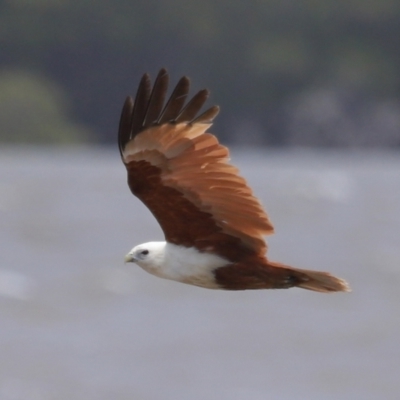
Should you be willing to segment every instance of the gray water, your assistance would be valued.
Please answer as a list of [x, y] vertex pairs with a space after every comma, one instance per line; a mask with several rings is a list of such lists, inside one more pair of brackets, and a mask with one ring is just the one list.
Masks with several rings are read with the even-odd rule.
[[162, 239], [162, 232], [149, 212], [128, 190], [124, 168], [115, 149], [75, 150], [3, 148], [0, 152], [0, 400], [177, 400], [352, 399], [400, 399], [400, 154], [387, 152], [309, 152], [233, 151], [233, 159], [264, 204], [276, 228], [276, 235], [268, 239], [270, 259], [305, 268], [327, 270], [350, 281], [353, 291], [349, 294], [320, 294], [298, 289], [274, 291], [230, 292], [208, 290], [163, 280], [147, 274], [133, 264], [123, 265], [124, 254], [137, 243]]

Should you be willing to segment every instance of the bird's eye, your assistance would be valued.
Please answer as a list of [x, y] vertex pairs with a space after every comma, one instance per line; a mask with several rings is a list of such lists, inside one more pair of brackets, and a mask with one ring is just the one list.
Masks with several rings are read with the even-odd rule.
[[141, 252], [142, 255], [146, 255], [150, 252], [148, 250], [144, 250], [142, 251]]

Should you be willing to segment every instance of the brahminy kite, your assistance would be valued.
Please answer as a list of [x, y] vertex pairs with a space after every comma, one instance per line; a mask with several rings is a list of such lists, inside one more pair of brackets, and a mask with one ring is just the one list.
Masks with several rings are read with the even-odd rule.
[[324, 272], [299, 269], [268, 260], [266, 256], [267, 246], [263, 235], [273, 234], [273, 226], [262, 206], [236, 168], [229, 163], [229, 150], [220, 144], [215, 136], [207, 132], [219, 111], [219, 106], [214, 106], [198, 115], [209, 94], [208, 90], [201, 90], [185, 104], [188, 95], [190, 82], [186, 76], [181, 78], [164, 106], [169, 80], [167, 70], [161, 69], [152, 88], [149, 75], [145, 74], [140, 81], [135, 100], [128, 96], [124, 104], [119, 126], [118, 142], [122, 160], [127, 170], [129, 188], [149, 209], [158, 221], [165, 235], [165, 241], [151, 242], [135, 246], [125, 257], [125, 262], [134, 262], [148, 272], [159, 277], [206, 288], [234, 290], [283, 288], [298, 287], [320, 292], [350, 291], [349, 286], [345, 281]]

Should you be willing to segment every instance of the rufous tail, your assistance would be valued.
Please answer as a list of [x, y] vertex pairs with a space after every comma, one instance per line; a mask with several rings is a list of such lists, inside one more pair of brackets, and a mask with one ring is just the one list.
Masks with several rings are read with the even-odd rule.
[[274, 262], [268, 261], [269, 266], [284, 268], [294, 284], [292, 285], [309, 290], [328, 293], [329, 292], [350, 292], [351, 290], [350, 286], [344, 279], [338, 278], [326, 272], [293, 268], [286, 265]]
[[228, 290], [273, 289], [281, 289], [294, 287], [298, 287], [314, 291], [327, 293], [332, 292], [348, 292], [351, 290], [347, 282], [328, 273], [324, 272], [294, 268], [284, 264], [264, 259], [262, 263], [258, 262], [228, 264], [227, 266], [217, 268], [214, 272], [216, 281], [221, 288]]
[[314, 271], [310, 270], [294, 269], [297, 273], [298, 272], [305, 277], [300, 277], [300, 280], [297, 286], [306, 289], [321, 292], [337, 292], [339, 291], [348, 292], [352, 291], [349, 285], [344, 279], [338, 278], [326, 272]]

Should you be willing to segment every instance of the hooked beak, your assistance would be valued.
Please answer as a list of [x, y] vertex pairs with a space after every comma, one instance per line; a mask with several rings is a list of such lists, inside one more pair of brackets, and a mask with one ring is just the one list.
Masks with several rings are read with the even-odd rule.
[[128, 253], [125, 257], [124, 260], [125, 264], [129, 262], [135, 262], [135, 259], [132, 254]]

